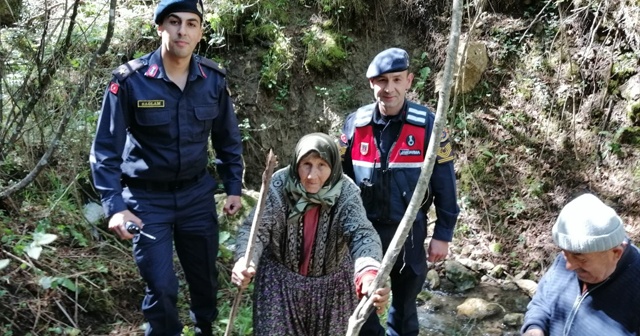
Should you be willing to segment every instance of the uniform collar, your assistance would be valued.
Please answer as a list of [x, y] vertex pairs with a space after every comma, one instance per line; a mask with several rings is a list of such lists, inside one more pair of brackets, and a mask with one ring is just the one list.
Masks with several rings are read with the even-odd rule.
[[406, 114], [407, 107], [407, 103], [406, 99], [403, 105], [403, 106], [398, 114], [394, 116], [390, 117], [384, 116], [380, 113], [378, 104], [375, 104], [375, 106], [372, 120], [374, 124], [383, 125], [387, 124], [390, 122], [396, 122], [404, 120]]
[[[160, 79], [168, 79], [162, 62], [161, 51], [161, 46], [156, 51], [152, 52], [147, 60], [147, 68], [144, 74], [147, 77], [155, 78]], [[191, 59], [189, 65], [189, 73], [188, 80], [191, 81], [195, 80], [198, 76], [201, 77], [206, 78], [207, 76], [204, 71], [204, 70], [200, 64], [200, 56], [192, 54]]]

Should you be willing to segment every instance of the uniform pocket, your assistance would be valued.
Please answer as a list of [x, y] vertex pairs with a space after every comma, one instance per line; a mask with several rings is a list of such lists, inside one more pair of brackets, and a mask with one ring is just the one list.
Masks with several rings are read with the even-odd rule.
[[194, 109], [196, 118], [201, 121], [212, 120], [217, 116], [218, 112], [217, 107], [209, 106], [205, 106], [207, 107], [195, 107]]
[[171, 119], [170, 111], [167, 109], [138, 109], [135, 114], [135, 118], [138, 124], [142, 126], [157, 126], [164, 125], [170, 123]]
[[168, 145], [174, 142], [176, 137], [176, 125], [172, 123], [172, 111], [169, 109], [152, 109], [143, 108], [135, 110], [135, 120], [137, 125], [133, 131], [141, 142], [151, 142], [160, 145]]
[[196, 142], [206, 140], [211, 131], [214, 119], [218, 116], [218, 110], [217, 105], [210, 105], [208, 106], [194, 107], [194, 114], [195, 118], [191, 124], [191, 140]]

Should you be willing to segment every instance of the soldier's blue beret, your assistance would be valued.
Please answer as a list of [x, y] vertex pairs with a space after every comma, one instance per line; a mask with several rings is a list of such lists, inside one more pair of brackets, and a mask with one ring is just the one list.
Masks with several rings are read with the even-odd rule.
[[398, 72], [406, 70], [409, 68], [409, 56], [405, 50], [398, 48], [391, 48], [383, 51], [376, 55], [372, 62], [370, 64], [366, 73], [367, 78], [373, 78], [389, 72]]
[[181, 12], [188, 12], [197, 14], [200, 18], [201, 22], [203, 17], [203, 7], [202, 0], [161, 0], [156, 9], [154, 17], [154, 22], [159, 25], [162, 23], [166, 16], [172, 13]]

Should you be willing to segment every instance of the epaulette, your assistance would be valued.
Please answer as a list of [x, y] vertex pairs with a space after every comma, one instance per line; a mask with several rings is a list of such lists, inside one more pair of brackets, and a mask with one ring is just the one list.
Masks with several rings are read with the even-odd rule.
[[440, 136], [440, 142], [439, 147], [437, 153], [437, 162], [440, 164], [455, 160], [454, 159], [454, 154], [448, 131], [445, 128]]
[[412, 102], [408, 102], [408, 106], [406, 118], [407, 122], [414, 125], [424, 127], [427, 123], [428, 114], [431, 113], [429, 109], [425, 107], [418, 104]]
[[215, 70], [224, 76], [226, 76], [226, 69], [219, 64], [211, 60], [204, 57], [198, 56], [196, 56], [196, 61], [205, 66], [214, 70]]
[[355, 113], [354, 120], [354, 126], [357, 127], [361, 127], [369, 124], [372, 120], [372, 118], [376, 103], [373, 103], [359, 108]]
[[147, 62], [144, 60], [139, 58], [130, 61], [122, 65], [115, 69], [112, 73], [119, 81], [122, 81], [132, 74], [141, 68], [147, 65]]

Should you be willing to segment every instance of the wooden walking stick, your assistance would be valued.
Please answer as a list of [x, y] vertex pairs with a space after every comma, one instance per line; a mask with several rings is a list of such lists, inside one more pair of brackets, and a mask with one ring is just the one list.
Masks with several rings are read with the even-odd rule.
[[[269, 187], [271, 178], [277, 162], [277, 156], [270, 150], [267, 157], [265, 170], [262, 176], [262, 182], [258, 199], [258, 204], [254, 215], [244, 258], [246, 263], [245, 268], [249, 268], [252, 258], [254, 243], [257, 233], [257, 229], [260, 224], [262, 213], [265, 205], [266, 197]], [[231, 332], [233, 329], [233, 322], [239, 306], [242, 300], [243, 288], [239, 287], [238, 292], [234, 300], [225, 332], [224, 336], [231, 336]]]
[[373, 309], [373, 302], [371, 291], [381, 287], [386, 280], [402, 248], [414, 221], [428, 187], [428, 183], [432, 174], [436, 159], [437, 146], [443, 130], [449, 103], [449, 98], [451, 87], [453, 68], [458, 47], [462, 13], [461, 0], [453, 0], [451, 29], [446, 59], [444, 67], [443, 84], [439, 94], [439, 99], [433, 128], [418, 182], [408, 207], [383, 258], [381, 268], [369, 289], [369, 295], [364, 296], [349, 319], [346, 336], [354, 336], [358, 334], [362, 326]]

